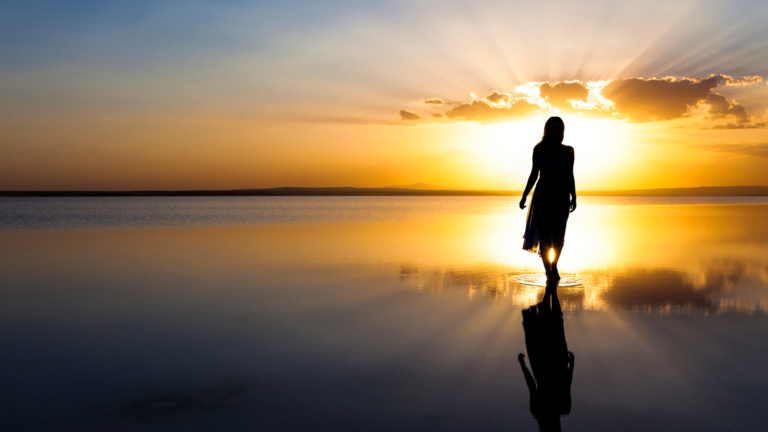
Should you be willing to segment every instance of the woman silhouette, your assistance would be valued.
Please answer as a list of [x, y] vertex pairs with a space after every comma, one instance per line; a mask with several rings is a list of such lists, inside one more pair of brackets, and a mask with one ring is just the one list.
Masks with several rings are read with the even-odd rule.
[[546, 289], [544, 297], [540, 303], [522, 311], [526, 347], [531, 368], [526, 367], [524, 354], [520, 353], [518, 359], [529, 390], [531, 412], [536, 419], [542, 432], [561, 431], [560, 416], [569, 414], [571, 410], [571, 391], [574, 369], [574, 354], [568, 350], [565, 333], [563, 316], [555, 285], [550, 283]]
[[576, 209], [575, 181], [573, 176], [574, 148], [562, 144], [564, 136], [564, 123], [560, 117], [553, 116], [549, 118], [545, 124], [542, 140], [534, 147], [532, 169], [519, 207], [524, 210], [527, 197], [534, 185], [537, 185], [528, 211], [523, 249], [540, 255], [544, 265], [548, 282], [557, 282], [560, 278], [557, 265], [564, 243], [565, 230], [569, 214]]

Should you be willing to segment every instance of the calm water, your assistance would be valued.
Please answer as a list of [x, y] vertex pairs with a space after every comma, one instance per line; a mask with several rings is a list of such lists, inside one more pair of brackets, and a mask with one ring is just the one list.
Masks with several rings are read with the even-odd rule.
[[[70, 197], [66, 198], [0, 198], [0, 230], [36, 229], [47, 230], [98, 228], [102, 229], [201, 226], [217, 226], [300, 223], [333, 223], [399, 221], [422, 219], [444, 219], [465, 216], [496, 215], [508, 215], [520, 198], [508, 197], [242, 197], [149, 197], [111, 198]], [[581, 197], [578, 202], [585, 207], [607, 207], [645, 205], [730, 204], [768, 204], [768, 197]]]
[[[549, 331], [523, 331], [522, 311], [544, 299], [544, 288], [518, 283], [514, 277], [541, 272], [538, 258], [521, 250], [524, 215], [512, 197], [275, 198], [0, 198], [0, 431], [316, 430], [765, 430], [762, 410], [768, 399], [768, 199], [760, 197], [584, 198], [570, 220], [560, 270], [582, 280], [581, 286], [558, 289], [567, 350], [573, 353], [572, 383], [557, 398], [544, 391], [557, 375], [542, 365], [542, 345], [550, 344]], [[517, 355], [523, 353], [533, 381], [527, 381]]]

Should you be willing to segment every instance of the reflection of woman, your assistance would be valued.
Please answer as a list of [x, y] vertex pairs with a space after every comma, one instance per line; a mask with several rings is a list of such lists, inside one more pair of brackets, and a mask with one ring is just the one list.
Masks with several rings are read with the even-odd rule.
[[541, 431], [560, 431], [560, 415], [570, 414], [571, 400], [570, 391], [574, 366], [574, 357], [567, 347], [564, 330], [563, 317], [555, 287], [549, 285], [542, 302], [523, 311], [523, 322], [526, 344], [529, 360], [533, 374], [526, 366], [522, 352], [518, 357], [530, 394], [530, 408], [539, 425]]
[[[574, 148], [562, 144], [564, 133], [564, 123], [560, 117], [550, 117], [545, 124], [543, 138], [534, 148], [532, 169], [520, 204], [521, 209], [525, 209], [527, 196], [536, 183], [536, 188], [528, 212], [523, 249], [540, 255], [546, 271], [548, 281], [560, 279], [557, 265], [563, 246], [568, 214], [576, 209], [575, 181], [573, 176]], [[550, 262], [548, 256], [553, 249], [554, 255]]]

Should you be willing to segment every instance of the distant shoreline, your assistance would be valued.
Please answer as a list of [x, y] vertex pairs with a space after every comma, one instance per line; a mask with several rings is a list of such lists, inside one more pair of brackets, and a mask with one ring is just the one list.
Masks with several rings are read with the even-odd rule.
[[[237, 197], [250, 196], [521, 196], [523, 191], [487, 190], [446, 190], [424, 189], [335, 187], [321, 188], [297, 187], [283, 187], [279, 188], [226, 190], [145, 191], [0, 191], [0, 197], [165, 197], [178, 196], [183, 197], [206, 196], [233, 196]], [[711, 187], [617, 190], [578, 191], [579, 196], [768, 196], [768, 186], [729, 186], [727, 187]]]

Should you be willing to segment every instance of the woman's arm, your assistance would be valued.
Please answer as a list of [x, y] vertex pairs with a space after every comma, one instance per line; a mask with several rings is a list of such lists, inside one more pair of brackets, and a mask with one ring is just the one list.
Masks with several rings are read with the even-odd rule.
[[571, 197], [570, 204], [570, 212], [574, 212], [577, 206], [576, 201], [576, 197], [575, 178], [573, 173], [573, 169], [575, 160], [575, 151], [571, 146], [570, 150], [571, 162], [572, 162], [570, 170], [570, 193]]
[[539, 166], [537, 154], [536, 149], [534, 149], [532, 161], [532, 167], [531, 172], [528, 179], [524, 193], [520, 202], [520, 208], [525, 210], [526, 206], [525, 204], [528, 195], [533, 188], [538, 178], [539, 172]]

